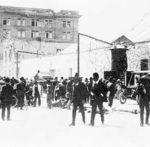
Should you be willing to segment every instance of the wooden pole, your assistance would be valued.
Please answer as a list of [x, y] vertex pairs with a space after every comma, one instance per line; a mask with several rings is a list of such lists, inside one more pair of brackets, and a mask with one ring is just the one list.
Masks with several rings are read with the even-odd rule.
[[19, 70], [18, 66], [19, 68], [18, 63], [18, 50], [16, 53], [16, 77], [18, 80], [18, 68]]
[[80, 74], [80, 36], [78, 32], [78, 44], [77, 57], [77, 70], [79, 76]]

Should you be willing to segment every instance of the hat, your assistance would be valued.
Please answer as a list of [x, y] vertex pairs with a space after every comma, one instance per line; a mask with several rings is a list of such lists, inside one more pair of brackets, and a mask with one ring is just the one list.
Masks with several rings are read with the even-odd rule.
[[5, 80], [4, 80], [7, 84], [8, 82], [9, 84], [10, 80], [9, 78], [5, 78]]
[[20, 80], [23, 81], [25, 80], [24, 77], [21, 77]]
[[76, 80], [81, 81], [82, 79], [83, 78], [78, 76], [80, 75], [77, 73], [76, 73], [74, 78], [73, 76], [73, 80], [76, 81]]

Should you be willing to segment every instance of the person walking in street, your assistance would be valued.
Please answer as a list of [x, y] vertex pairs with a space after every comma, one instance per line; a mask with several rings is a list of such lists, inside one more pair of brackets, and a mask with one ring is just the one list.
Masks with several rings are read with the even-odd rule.
[[41, 100], [42, 90], [42, 86], [37, 82], [39, 81], [35, 81], [34, 86], [33, 84], [32, 95], [34, 98], [34, 105], [36, 108], [37, 98], [38, 100], [38, 106], [41, 106]]
[[150, 109], [149, 109], [150, 93], [149, 91], [150, 87], [149, 82], [146, 80], [141, 78], [137, 83], [138, 83], [137, 88], [137, 92], [139, 100], [140, 116], [140, 125], [143, 126], [144, 124], [144, 108], [146, 109], [146, 113], [145, 124], [148, 125], [149, 125], [149, 111]]
[[76, 74], [74, 78], [73, 79], [74, 83], [73, 81], [73, 96], [72, 94], [73, 98], [73, 102], [72, 100], [73, 105], [72, 116], [72, 124], [71, 122], [70, 126], [75, 126], [75, 122], [77, 107], [79, 106], [80, 111], [82, 115], [82, 120], [85, 125], [85, 117], [84, 106], [86, 95], [86, 88], [84, 84], [84, 83], [81, 82], [81, 78]]
[[113, 99], [114, 99], [116, 91], [113, 77], [110, 77], [110, 78], [107, 84], [106, 85], [108, 92], [107, 91], [108, 103], [110, 114], [112, 111]]
[[52, 83], [49, 79], [47, 82], [47, 105], [50, 110], [52, 107], [52, 103], [53, 89]]
[[70, 109], [72, 100], [73, 88], [73, 84], [72, 86], [73, 82], [73, 80], [74, 79], [70, 78], [66, 86], [66, 96], [68, 99], [67, 107], [70, 111], [71, 107]]
[[24, 102], [25, 95], [26, 89], [25, 80], [22, 76], [20, 79], [20, 81], [16, 86], [16, 92], [18, 100], [18, 104], [17, 107], [20, 107], [20, 110], [23, 110]]
[[103, 85], [102, 81], [99, 80], [99, 74], [97, 73], [93, 73], [93, 84], [91, 90], [91, 94], [92, 98], [91, 103], [92, 107], [91, 118], [90, 125], [93, 126], [96, 124], [94, 122], [96, 113], [97, 107], [98, 106], [100, 112], [101, 120], [102, 124], [104, 124], [104, 114], [103, 107], [103, 103], [105, 100], [105, 94], [104, 83]]
[[2, 87], [1, 95], [0, 98], [2, 106], [2, 116], [1, 114], [2, 120], [5, 120], [5, 110], [7, 107], [7, 120], [10, 120], [10, 112], [12, 100], [13, 90], [13, 88], [10, 84], [10, 79], [8, 78], [5, 79], [6, 85]]

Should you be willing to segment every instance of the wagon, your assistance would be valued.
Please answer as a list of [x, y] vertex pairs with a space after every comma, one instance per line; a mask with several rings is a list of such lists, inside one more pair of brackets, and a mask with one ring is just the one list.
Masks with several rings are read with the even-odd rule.
[[137, 79], [142, 77], [142, 76], [146, 75], [150, 73], [150, 71], [133, 71], [135, 72], [131, 72], [131, 77], [130, 75], [129, 81], [127, 85], [128, 86], [123, 86], [118, 93], [117, 97], [120, 101], [121, 104], [125, 104], [128, 98], [129, 99], [136, 100], [137, 102], [137, 104], [139, 104], [139, 100], [138, 95], [136, 91], [137, 87]]

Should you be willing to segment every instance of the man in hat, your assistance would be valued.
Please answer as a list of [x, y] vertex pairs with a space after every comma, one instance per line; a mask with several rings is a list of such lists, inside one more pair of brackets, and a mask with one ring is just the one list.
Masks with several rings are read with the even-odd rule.
[[34, 104], [35, 108], [36, 107], [36, 103], [38, 98], [38, 106], [41, 106], [41, 100], [42, 90], [42, 86], [38, 83], [40, 82], [36, 81], [35, 82], [33, 86], [33, 88], [32, 92], [33, 90], [32, 95], [35, 99]]
[[94, 122], [96, 113], [97, 107], [98, 106], [100, 112], [101, 120], [102, 124], [104, 124], [104, 115], [103, 106], [103, 102], [105, 102], [105, 96], [106, 94], [104, 85], [100, 79], [99, 81], [99, 74], [97, 73], [93, 73], [93, 84], [91, 90], [91, 94], [92, 98], [91, 103], [92, 107], [91, 118], [90, 125], [94, 126], [95, 123]]
[[110, 77], [108, 83], [106, 85], [108, 92], [107, 93], [108, 101], [109, 111], [112, 112], [112, 108], [114, 96], [115, 96], [116, 90], [114, 82], [114, 78], [112, 77]]
[[17, 84], [16, 89], [17, 96], [18, 100], [18, 107], [20, 107], [20, 110], [23, 110], [24, 102], [24, 98], [26, 90], [26, 86], [24, 77], [21, 77], [20, 80], [21, 81]]
[[84, 106], [86, 95], [86, 88], [84, 84], [84, 83], [81, 82], [81, 78], [77, 76], [79, 75], [77, 73], [76, 75], [73, 79], [74, 83], [73, 81], [73, 95], [72, 93], [73, 98], [72, 102], [73, 102], [72, 119], [72, 123], [69, 125], [74, 126], [75, 126], [75, 122], [77, 107], [79, 106], [80, 111], [82, 115], [82, 120], [85, 125], [85, 117]]
[[0, 98], [2, 106], [2, 120], [5, 120], [5, 110], [7, 107], [7, 120], [10, 120], [10, 111], [12, 100], [13, 91], [13, 87], [9, 85], [10, 79], [8, 78], [5, 79], [6, 85], [2, 87], [1, 95]]
[[150, 94], [150, 86], [149, 82], [150, 82], [148, 79], [142, 78], [138, 81], [137, 90], [137, 92], [139, 100], [140, 116], [140, 125], [143, 126], [144, 124], [144, 108], [146, 109], [146, 113], [145, 124], [148, 125], [149, 125], [149, 110]]

